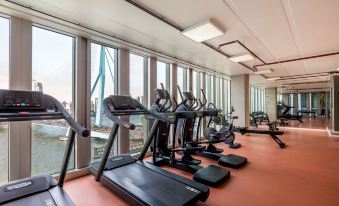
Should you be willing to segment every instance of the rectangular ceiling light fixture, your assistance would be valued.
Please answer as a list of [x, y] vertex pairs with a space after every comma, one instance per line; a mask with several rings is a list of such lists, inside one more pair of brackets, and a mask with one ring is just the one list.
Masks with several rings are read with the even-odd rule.
[[245, 55], [233, 56], [229, 58], [230, 61], [238, 63], [238, 62], [242, 62], [252, 60], [255, 58], [251, 55], [249, 54], [243, 54]]
[[265, 74], [272, 73], [272, 69], [265, 69], [263, 70], [258, 70], [253, 73], [257, 74]]
[[272, 77], [270, 78], [265, 79], [269, 81], [274, 81], [280, 79], [280, 77]]
[[207, 20], [192, 26], [186, 29], [182, 32], [182, 34], [191, 39], [197, 42], [201, 42], [220, 36], [224, 34], [224, 31], [216, 26], [211, 20]]

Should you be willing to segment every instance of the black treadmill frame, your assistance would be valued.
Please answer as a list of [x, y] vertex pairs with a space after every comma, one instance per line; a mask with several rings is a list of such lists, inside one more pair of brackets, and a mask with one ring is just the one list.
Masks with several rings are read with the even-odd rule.
[[[112, 95], [104, 100], [103, 107], [104, 111], [108, 118], [114, 122], [111, 130], [104, 150], [103, 155], [98, 168], [91, 166], [91, 173], [95, 176], [95, 180], [101, 182], [115, 193], [133, 205], [157, 205], [157, 202], [137, 188], [130, 184], [126, 181], [117, 178], [113, 180], [105, 175], [105, 167], [108, 160], [110, 152], [117, 134], [119, 127], [123, 126], [127, 128], [134, 129], [134, 125], [130, 123], [120, 119], [116, 116], [131, 115], [134, 111], [126, 110], [118, 110], [113, 113], [110, 109], [110, 103]], [[153, 171], [161, 174], [176, 181], [180, 182], [184, 184], [188, 187], [193, 188], [199, 191], [198, 195], [193, 199], [184, 205], [191, 205], [199, 200], [205, 202], [209, 195], [209, 188], [206, 186], [201, 184], [172, 173], [166, 171], [158, 167], [144, 161], [143, 160], [149, 148], [153, 141], [155, 134], [157, 130], [157, 126], [162, 118], [161, 117], [156, 119], [149, 133], [149, 135], [139, 156], [137, 160], [133, 164], [135, 163], [145, 167]], [[136, 114], [150, 115], [150, 113], [145, 107], [140, 104], [141, 110], [137, 111]], [[106, 172], [113, 174], [110, 169]], [[174, 115], [172, 114], [165, 114], [164, 117], [170, 115]]]

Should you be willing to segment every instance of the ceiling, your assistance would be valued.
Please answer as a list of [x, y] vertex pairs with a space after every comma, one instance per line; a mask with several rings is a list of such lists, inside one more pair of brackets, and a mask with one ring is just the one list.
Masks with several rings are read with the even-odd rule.
[[[181, 27], [186, 28], [207, 19], [214, 19], [225, 31], [225, 35], [206, 41], [216, 48], [223, 43], [236, 40], [240, 41], [266, 62], [273, 62], [334, 52], [339, 51], [339, 0], [301, 0], [295, 1], [287, 0], [191, 0], [136, 0], [137, 3], [168, 20]], [[250, 74], [251, 84], [266, 87], [299, 82], [309, 82], [305, 87], [318, 88], [315, 82], [321, 82], [328, 81], [328, 77], [316, 77], [287, 80], [288, 76], [305, 76], [316, 73], [333, 72], [339, 67], [339, 55], [260, 67], [259, 69], [271, 68], [274, 72], [267, 75], [267, 77], [286, 77], [285, 80], [268, 81], [240, 64], [229, 61], [226, 57], [203, 44], [194, 42], [182, 35], [179, 31], [126, 1], [122, 0], [17, 0], [16, 2], [29, 6], [40, 11], [108, 33], [142, 45], [194, 63], [227, 75]], [[230, 55], [246, 53], [245, 49], [238, 44], [233, 44], [221, 48], [222, 51]], [[256, 59], [244, 63], [251, 67], [263, 63]], [[0, 2], [7, 7], [16, 7], [7, 1]]]

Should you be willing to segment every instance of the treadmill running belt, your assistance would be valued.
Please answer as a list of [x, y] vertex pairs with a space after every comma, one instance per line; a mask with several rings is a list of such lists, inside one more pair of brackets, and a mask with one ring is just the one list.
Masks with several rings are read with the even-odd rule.
[[171, 178], [170, 178], [141, 165], [134, 163], [118, 168], [117, 168], [112, 171], [105, 171], [104, 175], [115, 182], [119, 184], [118, 180], [122, 182], [127, 182], [135, 187], [132, 191], [135, 193], [139, 191], [146, 194], [150, 197], [163, 205], [176, 205], [180, 202], [181, 203], [188, 203], [195, 198], [199, 191]]
[[50, 193], [48, 192], [50, 191], [44, 191], [46, 192], [37, 193], [37, 195], [33, 195], [22, 198], [15, 201], [12, 201], [6, 204], [2, 205], [3, 206], [25, 206], [29, 205], [40, 206], [57, 206]]

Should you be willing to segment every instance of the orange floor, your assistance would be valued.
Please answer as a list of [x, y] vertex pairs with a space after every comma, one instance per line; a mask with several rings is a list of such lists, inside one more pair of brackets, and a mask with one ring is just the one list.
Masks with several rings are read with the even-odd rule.
[[[210, 195], [208, 201], [200, 205], [208, 205], [215, 206], [219, 205], [238, 206], [289, 205], [322, 206], [339, 205], [339, 138], [329, 137], [328, 131], [295, 129], [283, 128], [284, 134], [281, 138], [288, 146], [284, 149], [280, 149], [270, 137], [262, 135], [241, 136], [237, 135], [237, 141], [243, 144], [242, 148], [235, 150], [229, 149], [222, 144], [218, 146], [224, 148], [225, 152], [232, 153], [248, 157], [249, 162], [247, 166], [239, 170], [231, 169], [231, 178], [222, 185], [217, 188], [211, 188]], [[65, 188], [68, 193], [75, 203], [82, 206], [105, 205], [120, 206], [127, 205], [123, 200], [113, 194], [99, 183], [95, 182], [93, 176], [85, 176], [66, 183]], [[190, 175], [175, 169], [169, 168], [170, 171], [190, 177]], [[214, 164], [214, 162], [207, 159], [201, 158], [203, 161], [203, 165]]]

